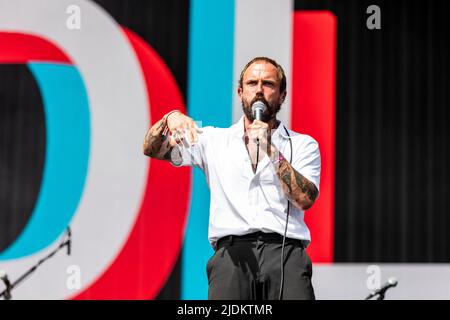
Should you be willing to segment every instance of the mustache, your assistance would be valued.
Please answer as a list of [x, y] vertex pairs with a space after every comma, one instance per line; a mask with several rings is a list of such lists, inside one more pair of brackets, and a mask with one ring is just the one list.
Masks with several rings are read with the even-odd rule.
[[252, 100], [250, 103], [250, 108], [256, 101], [260, 101], [262, 102], [268, 107], [270, 107], [268, 102], [264, 97], [263, 95], [256, 95]]

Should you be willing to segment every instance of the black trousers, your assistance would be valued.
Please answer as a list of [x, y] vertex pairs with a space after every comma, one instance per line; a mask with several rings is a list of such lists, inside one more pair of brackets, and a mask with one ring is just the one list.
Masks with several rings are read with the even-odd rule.
[[[220, 239], [214, 254], [208, 261], [206, 269], [209, 283], [208, 294], [208, 300], [275, 300], [279, 297], [281, 269], [280, 268], [281, 260], [282, 236], [275, 234], [264, 234], [260, 232], [240, 237], [234, 236]], [[282, 295], [282, 300], [314, 300], [315, 296], [311, 281], [312, 275], [312, 265], [301, 241], [286, 238], [284, 253], [284, 285]]]

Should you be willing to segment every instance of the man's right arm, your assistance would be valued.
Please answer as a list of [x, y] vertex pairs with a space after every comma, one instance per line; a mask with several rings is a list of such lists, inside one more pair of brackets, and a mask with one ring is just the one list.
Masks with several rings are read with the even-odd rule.
[[172, 111], [167, 114], [160, 120], [153, 125], [148, 131], [144, 139], [143, 149], [143, 153], [147, 156], [157, 159], [164, 160], [170, 160], [173, 147], [184, 140], [187, 136], [192, 143], [196, 143], [198, 140], [197, 132], [201, 132], [195, 123], [194, 120], [178, 111]]
[[143, 153], [147, 156], [158, 159], [163, 160], [169, 160], [171, 151], [173, 147], [169, 143], [169, 134], [165, 118], [163, 118], [155, 123], [148, 131], [144, 139], [143, 149]]

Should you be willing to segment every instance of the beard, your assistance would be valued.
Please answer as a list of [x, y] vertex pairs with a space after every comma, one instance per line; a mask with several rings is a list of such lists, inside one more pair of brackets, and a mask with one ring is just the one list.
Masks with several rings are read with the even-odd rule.
[[244, 100], [241, 100], [242, 104], [242, 108], [244, 113], [248, 120], [252, 122], [255, 120], [252, 109], [252, 105], [257, 101], [259, 101], [263, 102], [266, 106], [267, 107], [265, 111], [263, 112], [261, 121], [262, 120], [263, 122], [267, 122], [276, 116], [276, 114], [280, 111], [281, 105], [282, 104], [277, 104], [273, 105], [269, 104], [264, 97], [265, 96], [260, 95], [256, 95], [248, 105]]

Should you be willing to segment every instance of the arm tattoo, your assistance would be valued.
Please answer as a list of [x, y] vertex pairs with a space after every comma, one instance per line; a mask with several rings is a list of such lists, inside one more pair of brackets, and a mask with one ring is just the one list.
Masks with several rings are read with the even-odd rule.
[[172, 148], [168, 149], [166, 153], [164, 155], [162, 160], [170, 160], [171, 158]]
[[166, 123], [164, 119], [161, 119], [155, 124], [150, 128], [145, 137], [143, 149], [144, 149], [144, 154], [150, 157], [163, 160], [170, 160], [170, 153], [172, 149], [168, 143], [168, 133], [166, 133]]
[[299, 186], [303, 193], [307, 193], [306, 194], [310, 200], [314, 202], [316, 200], [318, 193], [318, 191], [315, 185], [304, 177], [304, 176], [299, 173], [294, 169], [291, 169], [294, 171], [297, 184]]
[[281, 178], [281, 179], [285, 184], [288, 189], [290, 195], [291, 194], [292, 194], [291, 180], [291, 176], [290, 172], [286, 171], [287, 172], [284, 172]]
[[277, 174], [282, 184], [284, 190], [289, 199], [300, 207], [305, 210], [311, 207], [318, 195], [318, 191], [315, 185], [298, 172], [285, 160], [281, 160], [278, 167]]

